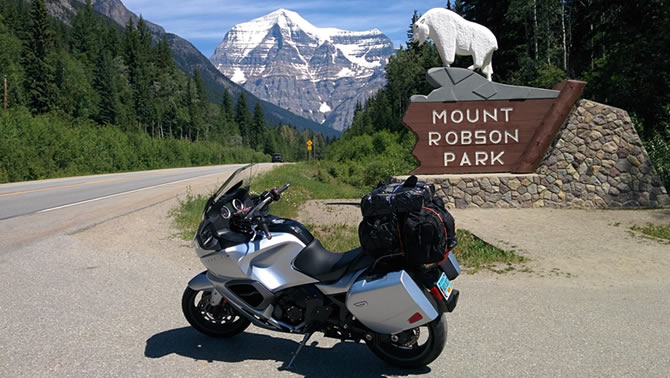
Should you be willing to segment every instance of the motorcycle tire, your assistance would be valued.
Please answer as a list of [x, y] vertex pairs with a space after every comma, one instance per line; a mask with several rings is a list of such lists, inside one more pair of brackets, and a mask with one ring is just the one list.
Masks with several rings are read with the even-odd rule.
[[[394, 366], [404, 368], [418, 368], [426, 366], [436, 359], [441, 353], [446, 345], [447, 335], [447, 322], [445, 316], [440, 315], [440, 317], [425, 325], [391, 336], [385, 335], [366, 342], [371, 351], [379, 358]], [[427, 338], [422, 341], [421, 334], [424, 329], [427, 331]]]
[[185, 317], [191, 326], [200, 332], [211, 337], [222, 338], [230, 337], [238, 334], [242, 332], [250, 325], [250, 321], [241, 315], [229, 304], [224, 299], [220, 305], [214, 307], [210, 303], [210, 299], [211, 293], [207, 291], [198, 291], [187, 287], [182, 297], [182, 309]]

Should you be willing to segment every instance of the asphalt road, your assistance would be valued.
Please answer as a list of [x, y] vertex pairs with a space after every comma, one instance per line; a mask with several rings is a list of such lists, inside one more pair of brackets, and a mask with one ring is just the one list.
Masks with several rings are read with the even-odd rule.
[[0, 185], [0, 220], [10, 219], [15, 217], [54, 210], [69, 206], [82, 204], [143, 190], [148, 190], [164, 185], [185, 183], [193, 179], [217, 175], [234, 170], [243, 165], [229, 165], [212, 167], [172, 169], [102, 175], [47, 180]]
[[[39, 211], [63, 205], [43, 203], [28, 214], [0, 220], [0, 377], [98, 377], [168, 377], [203, 376], [222, 377], [357, 376], [366, 377], [423, 375], [472, 377], [489, 376], [669, 376], [670, 304], [668, 294], [670, 281], [658, 272], [638, 281], [639, 271], [615, 271], [620, 276], [590, 278], [583, 266], [576, 277], [547, 274], [554, 265], [532, 266], [536, 273], [462, 275], [454, 282], [463, 295], [455, 312], [448, 315], [449, 335], [446, 349], [434, 363], [424, 369], [407, 371], [391, 368], [372, 355], [363, 344], [341, 343], [316, 335], [299, 356], [292, 371], [279, 370], [297, 348], [301, 336], [280, 334], [251, 327], [244, 334], [222, 341], [203, 336], [189, 327], [180, 310], [181, 294], [188, 280], [203, 269], [188, 243], [174, 238], [168, 213], [190, 186], [196, 194], [211, 191], [224, 180], [231, 167], [223, 166], [220, 174], [210, 175], [209, 168], [193, 168], [201, 177], [171, 184], [147, 183], [141, 191], [129, 188], [96, 195], [131, 192], [45, 212]], [[0, 187], [3, 193], [47, 189], [37, 193], [60, 192], [63, 182], [51, 180], [44, 186], [14, 188]], [[640, 258], [655, 259], [666, 266], [670, 257], [668, 244], [658, 244], [657, 253], [647, 252]], [[75, 190], [124, 180], [115, 180], [69, 187]], [[85, 196], [62, 202], [68, 204], [100, 197]], [[551, 246], [532, 253], [549, 254]], [[69, 185], [101, 180], [93, 177]], [[29, 193], [11, 195], [16, 202]], [[540, 255], [534, 257], [538, 264], [543, 262]], [[537, 240], [548, 235], [537, 233]], [[457, 213], [457, 220], [467, 216]]]

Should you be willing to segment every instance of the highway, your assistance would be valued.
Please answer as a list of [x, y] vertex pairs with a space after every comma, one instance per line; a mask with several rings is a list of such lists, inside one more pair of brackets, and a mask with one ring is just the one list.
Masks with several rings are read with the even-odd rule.
[[223, 166], [192, 168], [171, 169], [79, 177], [46, 180], [0, 185], [0, 220], [10, 219], [15, 217], [44, 212], [87, 203], [130, 193], [157, 188], [161, 186], [186, 183], [190, 180], [220, 175], [233, 170], [243, 165], [228, 165]]
[[[539, 213], [510, 209], [505, 210], [470, 209], [453, 212], [459, 225], [481, 234], [492, 233], [492, 241], [502, 236], [517, 248], [524, 239], [534, 248], [523, 251], [531, 259], [529, 272], [462, 274], [453, 284], [462, 292], [456, 311], [447, 315], [449, 326], [447, 345], [441, 356], [428, 367], [417, 370], [394, 369], [374, 356], [365, 345], [313, 336], [289, 372], [281, 369], [297, 348], [302, 336], [281, 334], [251, 326], [242, 334], [226, 340], [208, 338], [190, 327], [181, 313], [181, 296], [188, 281], [204, 269], [188, 241], [177, 238], [169, 213], [188, 192], [207, 194], [217, 188], [238, 165], [229, 165], [60, 179], [0, 185], [0, 333], [0, 377], [353, 377], [414, 376], [446, 377], [628, 376], [663, 377], [670, 376], [670, 357], [666, 350], [670, 336], [667, 268], [670, 264], [668, 245], [628, 235], [620, 222], [631, 217], [629, 210], [620, 213], [584, 211], [585, 224], [575, 212], [555, 210]], [[591, 217], [599, 214], [606, 219], [600, 220], [602, 232], [622, 233], [615, 245], [571, 243], [572, 248], [555, 249], [550, 238], [569, 240], [565, 217], [575, 226], [595, 230]], [[531, 227], [543, 234], [527, 234]], [[623, 249], [618, 255], [607, 251]], [[343, 219], [333, 212], [331, 218]], [[357, 212], [352, 206], [341, 207]]]

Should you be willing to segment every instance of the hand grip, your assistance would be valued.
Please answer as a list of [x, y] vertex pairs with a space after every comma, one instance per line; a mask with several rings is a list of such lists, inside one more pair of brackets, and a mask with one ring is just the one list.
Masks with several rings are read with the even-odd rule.
[[265, 221], [264, 220], [260, 220], [259, 224], [260, 223], [263, 230], [267, 239], [269, 240], [272, 239], [272, 236]]

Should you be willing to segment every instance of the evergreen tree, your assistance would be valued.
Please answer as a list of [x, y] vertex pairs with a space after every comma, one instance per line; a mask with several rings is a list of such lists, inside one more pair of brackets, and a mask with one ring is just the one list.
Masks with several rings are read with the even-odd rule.
[[412, 16], [408, 31], [407, 32], [407, 40], [406, 44], [408, 49], [410, 48], [414, 48], [418, 47], [418, 42], [414, 42], [413, 39], [413, 26], [420, 17], [421, 16], [416, 9], [415, 9]]
[[186, 94], [187, 106], [189, 118], [189, 124], [187, 132], [188, 138], [192, 140], [196, 140], [202, 128], [202, 116], [201, 114], [198, 96], [192, 79], [189, 79], [187, 83]]
[[97, 122], [101, 124], [109, 123], [110, 124], [116, 124], [119, 111], [118, 89], [117, 85], [118, 79], [115, 71], [111, 54], [104, 49], [100, 49], [97, 58], [94, 73], [93, 87], [96, 91], [99, 97], [98, 110], [94, 117]]
[[250, 139], [252, 119], [247, 103], [246, 97], [244, 93], [245, 92], [241, 92], [236, 105], [235, 114], [236, 114], [235, 118], [240, 131], [240, 135], [245, 146], [250, 146]]
[[266, 130], [264, 138], [263, 152], [267, 154], [271, 154], [275, 153], [279, 151], [278, 147], [277, 136], [278, 138], [277, 133], [276, 133], [271, 130]]
[[259, 100], [257, 101], [254, 108], [254, 112], [252, 125], [251, 136], [251, 147], [259, 151], [263, 146], [264, 142], [263, 138], [266, 130], [266, 124], [262, 107]]
[[165, 72], [166, 71], [172, 71], [175, 67], [174, 59], [173, 58], [171, 49], [166, 35], [164, 34], [159, 42], [156, 46], [154, 50], [155, 59], [156, 65], [157, 70]]
[[209, 132], [208, 115], [208, 104], [209, 104], [207, 92], [200, 71], [196, 68], [193, 73], [193, 82], [194, 90], [192, 104], [194, 108], [193, 114], [197, 117], [197, 126], [193, 125], [196, 132], [196, 140], [199, 140], [201, 136], [206, 140]]
[[55, 98], [55, 104], [60, 111], [75, 118], [87, 118], [97, 113], [97, 109], [98, 97], [91, 84], [89, 71], [83, 60], [79, 60], [62, 50], [58, 54], [56, 61], [56, 85], [58, 89], [58, 94]]
[[7, 78], [8, 96], [8, 106], [11, 107], [23, 104], [23, 81], [24, 72], [21, 63], [22, 44], [20, 40], [10, 32], [9, 28], [5, 25], [3, 16], [0, 14], [0, 46], [3, 46], [0, 49], [0, 80]]
[[220, 138], [224, 141], [234, 135], [239, 136], [240, 133], [235, 122], [235, 113], [231, 95], [226, 87], [222, 101], [219, 107], [219, 112], [217, 120], [217, 127]]
[[223, 97], [222, 102], [222, 111], [225, 115], [227, 121], [230, 122], [234, 122], [235, 117], [233, 101], [229, 91], [226, 87]]
[[46, 113], [54, 106], [56, 92], [54, 67], [48, 59], [52, 48], [52, 33], [49, 26], [49, 22], [46, 7], [43, 0], [33, 0], [30, 5], [30, 22], [27, 37], [27, 43], [24, 50], [25, 83], [25, 87], [28, 98], [28, 104], [31, 110], [35, 113]]
[[86, 4], [76, 14], [72, 24], [71, 39], [71, 45], [73, 53], [80, 54], [85, 63], [88, 67], [92, 67], [96, 61], [100, 44], [100, 35], [101, 31], [98, 27], [98, 22], [91, 5], [91, 0], [86, 0]]

